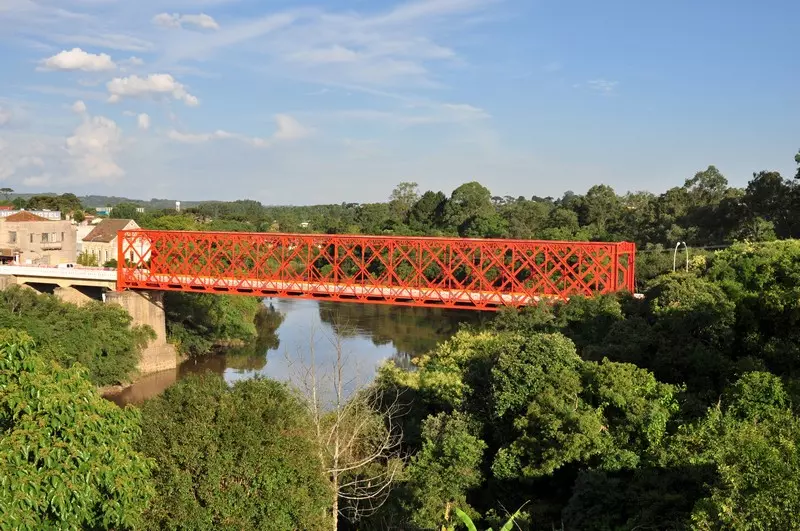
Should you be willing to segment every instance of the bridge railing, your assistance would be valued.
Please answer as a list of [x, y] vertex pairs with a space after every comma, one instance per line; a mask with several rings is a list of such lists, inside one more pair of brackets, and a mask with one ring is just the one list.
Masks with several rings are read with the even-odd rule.
[[126, 288], [264, 294], [301, 297], [322, 296], [343, 299], [347, 297], [400, 304], [430, 304], [434, 302], [457, 306], [464, 302], [469, 306], [521, 305], [540, 297], [568, 297], [634, 289], [635, 246], [631, 243], [581, 242], [342, 235], [131, 230], [118, 234], [118, 288]]
[[50, 278], [65, 278], [112, 281], [116, 280], [118, 273], [116, 269], [110, 268], [77, 267], [69, 268], [63, 268], [55, 266], [27, 265], [0, 265], [0, 275], [23, 276]]

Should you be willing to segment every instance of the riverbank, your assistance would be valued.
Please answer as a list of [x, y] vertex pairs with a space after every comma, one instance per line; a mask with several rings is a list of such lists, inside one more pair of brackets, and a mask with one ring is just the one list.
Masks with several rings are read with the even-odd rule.
[[391, 358], [402, 362], [431, 350], [436, 344], [449, 338], [458, 330], [460, 323], [473, 321], [479, 317], [473, 312], [457, 311], [428, 308], [394, 307], [378, 305], [342, 304], [313, 301], [275, 300], [257, 321], [258, 339], [254, 344], [231, 341], [220, 342], [213, 354], [199, 357], [184, 357], [176, 369], [141, 376], [128, 383], [100, 389], [104, 397], [122, 406], [141, 402], [159, 394], [173, 384], [191, 374], [209, 371], [220, 375], [229, 383], [261, 376], [296, 384], [300, 367], [309, 361], [312, 347], [319, 370], [329, 370], [336, 357], [336, 348], [332, 341], [339, 332], [343, 351], [347, 358], [347, 381], [356, 381], [362, 384], [370, 382], [378, 365]]

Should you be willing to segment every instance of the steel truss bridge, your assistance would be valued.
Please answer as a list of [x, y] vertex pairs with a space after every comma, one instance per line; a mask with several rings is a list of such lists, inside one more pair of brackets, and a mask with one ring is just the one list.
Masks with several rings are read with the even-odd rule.
[[263, 297], [322, 299], [337, 301], [489, 310], [528, 305], [545, 298], [561, 299], [622, 291], [634, 292], [635, 244], [627, 242], [614, 243], [382, 236], [129, 230], [118, 233], [117, 289], [154, 290], [236, 294]]

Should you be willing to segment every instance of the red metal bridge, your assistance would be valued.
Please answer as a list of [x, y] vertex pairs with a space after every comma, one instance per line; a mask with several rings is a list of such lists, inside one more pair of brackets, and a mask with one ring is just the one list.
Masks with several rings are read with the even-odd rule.
[[544, 298], [566, 299], [572, 296], [634, 290], [635, 244], [626, 242], [616, 243], [341, 235], [201, 232], [133, 230], [119, 232], [117, 289], [158, 290], [238, 294], [262, 297], [300, 298], [416, 306], [436, 306], [485, 310], [528, 305]]

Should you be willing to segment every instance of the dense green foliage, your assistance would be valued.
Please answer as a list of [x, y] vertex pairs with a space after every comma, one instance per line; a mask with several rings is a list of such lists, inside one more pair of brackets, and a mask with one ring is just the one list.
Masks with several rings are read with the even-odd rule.
[[158, 493], [146, 514], [147, 528], [153, 529], [238, 530], [247, 529], [280, 530], [311, 530], [328, 528], [325, 510], [331, 499], [327, 481], [322, 471], [308, 415], [300, 400], [282, 384], [266, 380], [252, 380], [238, 383], [230, 389], [220, 377], [210, 375], [183, 380], [143, 406], [143, 433], [139, 447], [156, 461], [155, 482]]
[[216, 346], [240, 346], [254, 342], [259, 338], [255, 322], [257, 315], [267, 311], [259, 299], [252, 297], [174, 292], [166, 292], [164, 300], [168, 334], [180, 351], [191, 356], [210, 354]]
[[138, 529], [142, 524], [142, 513], [153, 493], [149, 480], [151, 463], [134, 449], [134, 440], [139, 433], [139, 414], [135, 409], [122, 410], [100, 397], [80, 366], [64, 369], [38, 355], [31, 336], [17, 330], [1, 329], [0, 334], [0, 529], [19, 530], [62, 529]]
[[641, 301], [628, 296], [595, 297], [501, 313], [489, 326], [464, 330], [415, 362], [417, 369], [409, 373], [391, 363], [381, 368], [378, 386], [411, 397], [412, 408], [405, 420], [405, 449], [413, 456], [382, 515], [363, 524], [362, 529], [379, 529], [387, 519], [416, 530], [441, 526], [451, 503], [495, 526], [503, 521], [504, 508], [527, 505], [516, 523], [524, 529], [559, 528], [589, 530], [657, 528], [662, 529], [792, 529], [800, 502], [799, 418], [795, 408], [797, 362], [800, 246], [796, 240], [764, 244], [737, 244], [694, 265], [689, 273], [671, 274], [651, 280]]
[[94, 302], [81, 307], [62, 302], [52, 295], [38, 294], [32, 290], [16, 286], [11, 286], [0, 292], [0, 327], [25, 330], [36, 342], [39, 355], [46, 359], [56, 361], [66, 368], [78, 362], [88, 369], [88, 375], [92, 382], [98, 385], [108, 385], [128, 381], [138, 363], [141, 348], [154, 336], [150, 328], [131, 327], [132, 318], [122, 307]]

